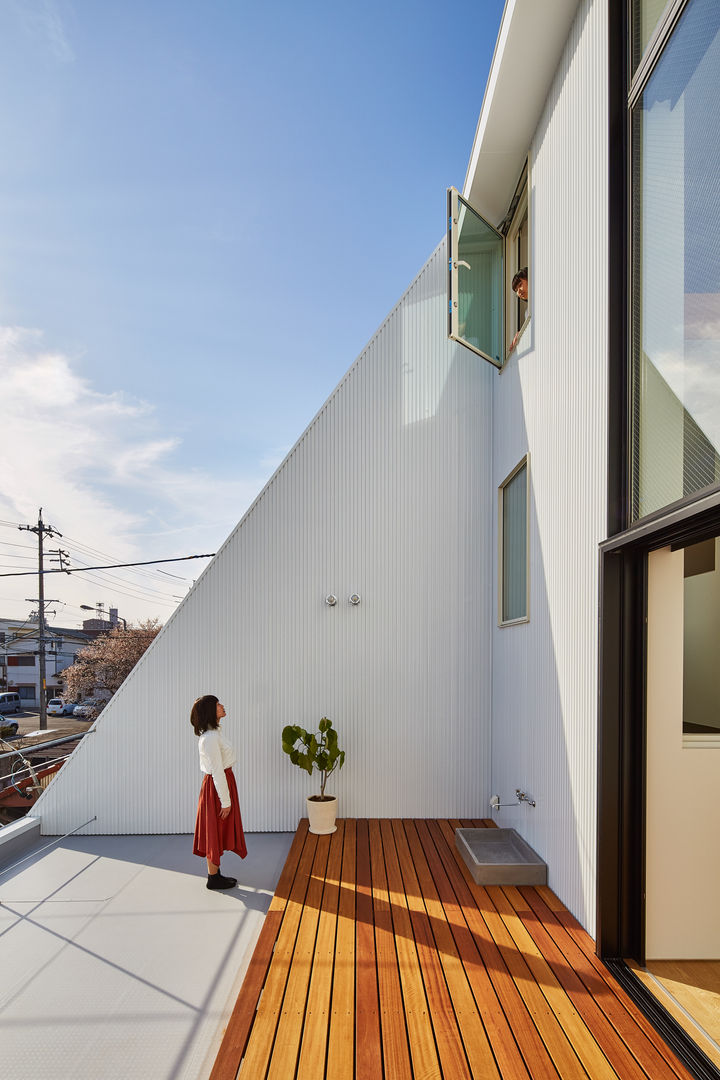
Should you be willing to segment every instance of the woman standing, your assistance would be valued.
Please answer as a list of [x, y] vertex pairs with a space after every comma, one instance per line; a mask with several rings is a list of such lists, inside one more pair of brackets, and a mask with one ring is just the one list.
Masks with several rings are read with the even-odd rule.
[[235, 752], [220, 731], [220, 722], [226, 715], [224, 707], [214, 695], [204, 695], [196, 700], [191, 711], [191, 724], [199, 740], [200, 767], [204, 775], [198, 804], [193, 847], [194, 854], [206, 857], [208, 870], [207, 889], [230, 889], [237, 884], [237, 879], [223, 876], [220, 872], [220, 859], [224, 851], [233, 851], [243, 859], [247, 853], [241, 818], [236, 784], [232, 768], [236, 760]]

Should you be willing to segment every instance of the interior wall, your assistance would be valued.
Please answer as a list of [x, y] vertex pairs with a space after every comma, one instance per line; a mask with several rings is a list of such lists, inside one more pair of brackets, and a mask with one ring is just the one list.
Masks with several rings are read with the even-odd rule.
[[720, 959], [720, 924], [717, 917], [717, 898], [720, 893], [720, 861], [717, 857], [716, 838], [720, 829], [720, 803], [717, 797], [717, 781], [720, 747], [683, 746], [683, 650], [685, 601], [684, 552], [663, 548], [648, 555], [648, 582], [646, 814], [646, 959]]
[[[340, 816], [477, 816], [489, 799], [492, 583], [491, 502], [491, 413], [493, 368], [446, 338], [446, 255], [443, 241], [270, 481], [83, 742], [36, 805], [44, 833], [61, 833], [92, 819], [86, 833], [191, 831], [200, 781], [196, 741], [189, 724], [190, 705], [200, 693], [217, 693], [229, 713], [223, 726], [238, 751], [236, 771], [245, 827], [250, 830], [294, 830], [319, 782], [295, 768], [281, 750], [281, 730], [290, 722], [313, 728], [324, 714], [333, 719], [348, 760], [327, 789], [339, 795]], [[324, 602], [328, 593], [338, 597], [334, 608]], [[361, 597], [357, 607], [347, 601], [353, 592]]]
[[607, 377], [607, 6], [604, 0], [580, 4], [530, 152], [530, 266], [531, 322], [494, 387], [493, 483], [495, 488], [520, 460], [529, 452], [530, 520], [530, 622], [493, 630], [493, 748], [492, 787], [503, 803], [513, 802], [518, 787], [536, 801], [536, 808], [517, 804], [500, 810], [498, 824], [515, 827], [548, 863], [550, 885], [591, 934], [595, 931], [598, 547], [606, 531]]

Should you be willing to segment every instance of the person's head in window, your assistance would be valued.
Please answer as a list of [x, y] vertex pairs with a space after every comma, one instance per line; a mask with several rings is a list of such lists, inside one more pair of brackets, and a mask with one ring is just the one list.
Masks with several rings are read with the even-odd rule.
[[529, 296], [528, 281], [528, 272], [527, 267], [523, 267], [512, 277], [511, 288], [521, 300], [528, 301]]

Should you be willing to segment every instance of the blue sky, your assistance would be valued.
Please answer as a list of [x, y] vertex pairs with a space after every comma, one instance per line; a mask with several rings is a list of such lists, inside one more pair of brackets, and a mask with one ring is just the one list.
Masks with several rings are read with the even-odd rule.
[[[6, 417], [2, 450], [1, 541], [17, 543], [11, 523], [33, 519], [40, 504], [55, 526], [81, 543], [125, 560], [216, 550], [432, 251], [444, 229], [445, 187], [462, 185], [502, 11], [501, 0], [457, 3], [247, 3], [240, 0], [7, 0], [0, 9], [0, 235], [0, 366]], [[64, 622], [77, 622], [79, 601], [118, 603], [127, 617], [168, 616], [173, 602], [127, 597], [109, 582], [80, 585], [65, 578]], [[0, 579], [0, 615], [26, 614], [27, 584]]]

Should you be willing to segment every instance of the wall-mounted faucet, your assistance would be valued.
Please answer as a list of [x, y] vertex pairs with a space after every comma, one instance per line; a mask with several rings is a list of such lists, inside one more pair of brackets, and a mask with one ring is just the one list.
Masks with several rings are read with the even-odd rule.
[[493, 795], [490, 800], [490, 806], [492, 811], [498, 811], [502, 807], [513, 806], [518, 805], [515, 803], [510, 803], [504, 804], [500, 802], [500, 795]]
[[492, 811], [497, 811], [502, 807], [516, 806], [524, 802], [533, 807], [536, 807], [536, 801], [532, 799], [524, 792], [517, 788], [515, 793], [517, 802], [505, 803], [501, 803], [499, 795], [492, 795], [490, 801], [490, 806]]

